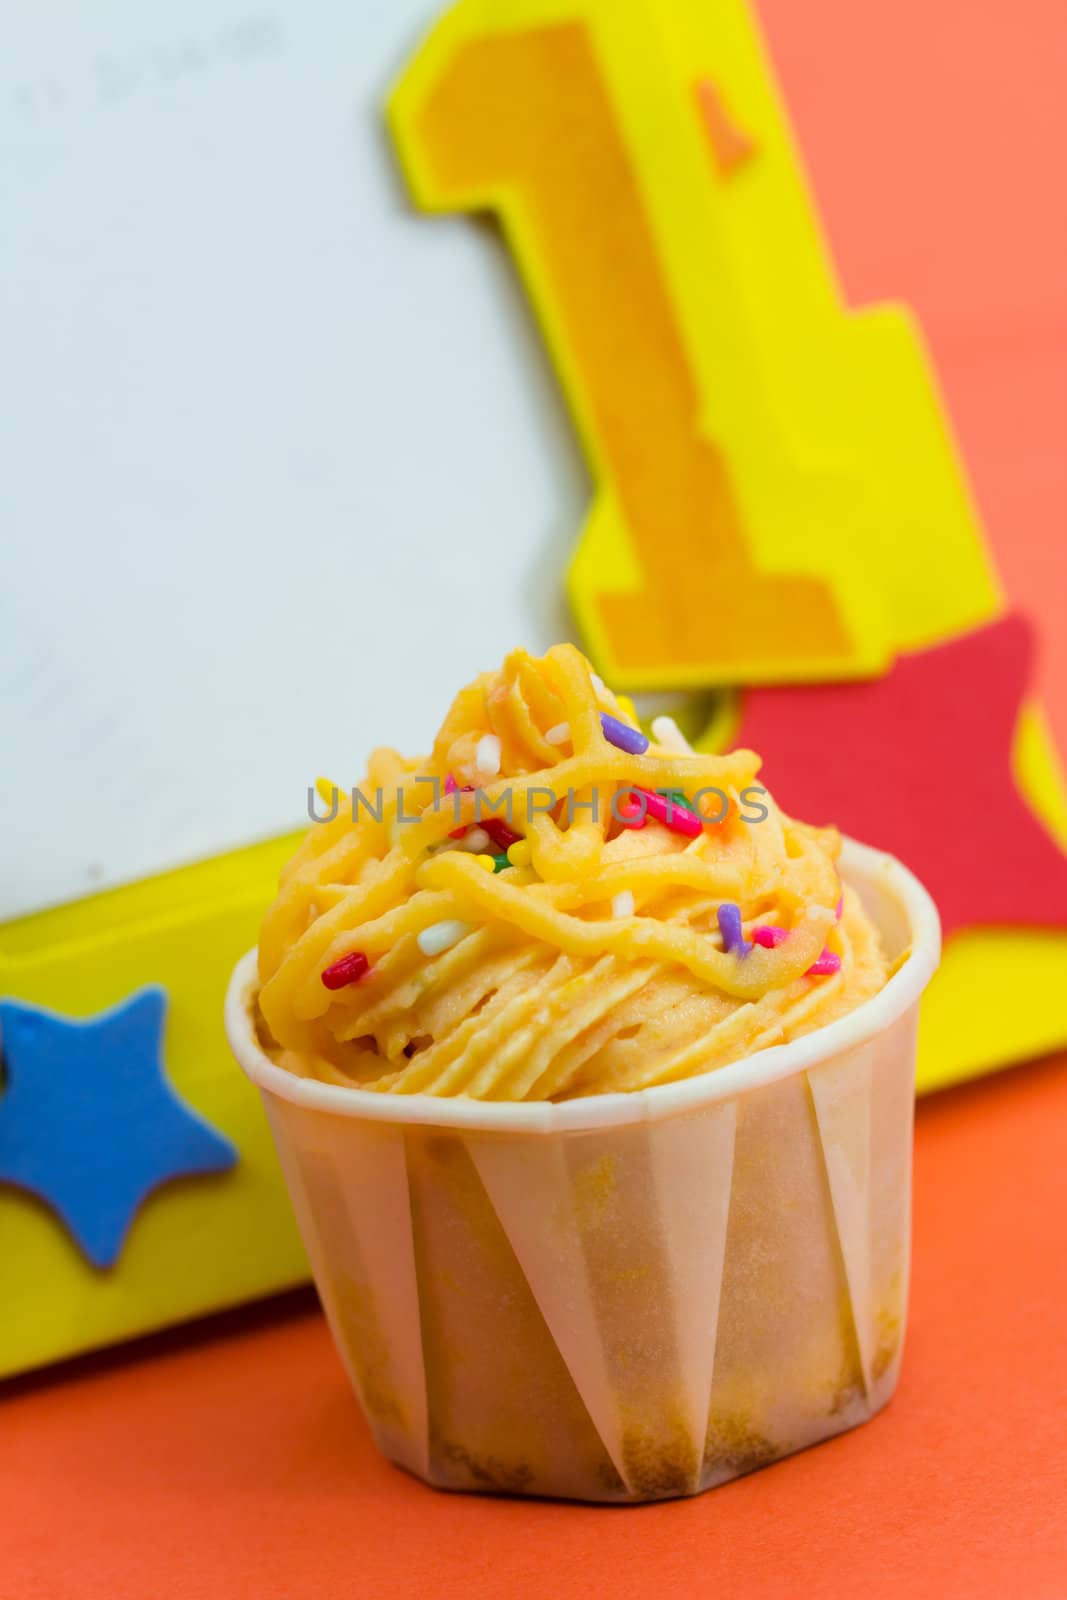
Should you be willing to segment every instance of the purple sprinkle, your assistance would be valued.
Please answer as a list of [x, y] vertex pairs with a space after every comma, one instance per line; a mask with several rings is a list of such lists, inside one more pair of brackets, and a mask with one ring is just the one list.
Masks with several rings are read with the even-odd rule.
[[822, 953], [807, 971], [806, 976], [820, 976], [833, 974], [841, 969], [841, 957], [825, 948]]
[[639, 730], [606, 713], [601, 713], [601, 720], [604, 737], [614, 746], [628, 753], [641, 755], [649, 749], [649, 739]]
[[739, 958], [747, 955], [753, 946], [742, 937], [742, 919], [739, 904], [731, 902], [724, 902], [719, 906], [717, 915], [724, 948], [729, 953], [735, 953]]

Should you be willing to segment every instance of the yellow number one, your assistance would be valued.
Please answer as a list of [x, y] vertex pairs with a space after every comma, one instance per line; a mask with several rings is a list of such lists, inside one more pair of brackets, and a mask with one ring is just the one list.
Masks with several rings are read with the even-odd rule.
[[856, 677], [883, 671], [899, 648], [917, 648], [996, 613], [998, 596], [916, 331], [897, 307], [850, 314], [841, 303], [765, 61], [741, 0], [704, 6], [657, 0], [463, 0], [432, 31], [394, 91], [389, 109], [395, 140], [415, 198], [428, 211], [491, 210], [498, 214], [545, 333], [596, 479], [596, 495], [570, 575], [570, 592], [581, 629], [601, 668], [627, 688]]

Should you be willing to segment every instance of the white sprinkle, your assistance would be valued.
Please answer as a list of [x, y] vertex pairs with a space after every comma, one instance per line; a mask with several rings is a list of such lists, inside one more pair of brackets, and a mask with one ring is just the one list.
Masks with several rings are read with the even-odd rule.
[[479, 854], [486, 852], [491, 843], [490, 835], [483, 829], [479, 827], [471, 827], [458, 843], [458, 849]]
[[668, 715], [661, 715], [653, 719], [651, 726], [652, 735], [656, 742], [664, 748], [679, 753], [692, 754], [693, 750], [674, 718]]
[[570, 739], [571, 735], [569, 722], [564, 721], [547, 730], [544, 736], [546, 743], [553, 746], [558, 746]]
[[635, 899], [632, 891], [626, 890], [615, 895], [611, 902], [612, 917], [617, 918], [632, 917], [635, 913]]
[[458, 919], [447, 919], [432, 925], [421, 931], [417, 937], [418, 946], [424, 955], [431, 957], [440, 954], [454, 946], [471, 931], [471, 925]]
[[501, 762], [501, 741], [496, 735], [486, 734], [478, 742], [475, 753], [475, 769], [483, 777], [495, 776], [500, 772]]
[[590, 675], [592, 685], [597, 693], [603, 696], [609, 696], [609, 692], [606, 685], [600, 675], [593, 671]]

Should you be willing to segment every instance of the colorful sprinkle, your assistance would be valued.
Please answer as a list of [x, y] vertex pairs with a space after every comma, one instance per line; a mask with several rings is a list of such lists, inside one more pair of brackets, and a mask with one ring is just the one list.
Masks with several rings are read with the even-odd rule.
[[551, 746], [556, 747], [570, 740], [571, 734], [569, 722], [564, 721], [547, 730], [544, 736], [545, 742]]
[[[473, 792], [473, 786], [469, 785], [459, 786], [450, 772], [446, 777], [444, 791], [445, 796], [450, 796], [456, 793], [466, 793]], [[468, 831], [468, 824], [464, 823], [449, 832], [449, 839], [462, 839]]]
[[494, 873], [498, 873], [509, 868], [514, 864], [510, 861], [507, 853], [501, 853], [492, 857], [484, 858], [479, 858], [479, 860], [486, 859], [491, 860]]
[[700, 836], [704, 822], [698, 814], [676, 800], [652, 791], [638, 790], [634, 792], [645, 795], [648, 816], [664, 824], [671, 830], [689, 837]]
[[495, 734], [486, 734], [478, 742], [475, 752], [475, 768], [482, 777], [493, 777], [499, 774], [501, 767], [501, 741]]
[[624, 799], [616, 805], [615, 812], [621, 825], [632, 830], [637, 830], [642, 828], [646, 825], [648, 818], [647, 808], [637, 799], [632, 797], [635, 791], [630, 791], [631, 798]]
[[842, 918], [844, 906], [844, 897], [842, 892], [835, 906], [835, 918], [838, 922]]
[[740, 957], [746, 956], [752, 950], [752, 945], [743, 938], [741, 909], [737, 903], [725, 902], [719, 906], [717, 914], [724, 950]]
[[825, 948], [822, 953], [807, 971], [806, 976], [819, 976], [828, 975], [838, 972], [841, 967], [841, 959], [839, 955]]
[[507, 847], [506, 858], [512, 866], [518, 868], [525, 868], [532, 865], [532, 848], [528, 840], [521, 839]]
[[499, 870], [496, 865], [496, 858], [490, 854], [480, 853], [473, 857], [477, 865], [487, 872], [494, 873]]
[[601, 723], [604, 736], [613, 746], [631, 754], [642, 754], [649, 749], [649, 740], [640, 729], [634, 728], [607, 713], [601, 712]]
[[667, 715], [661, 715], [653, 719], [651, 726], [653, 737], [661, 747], [682, 754], [693, 754], [692, 747], [682, 732], [674, 718]]
[[341, 989], [357, 982], [370, 971], [370, 963], [368, 957], [361, 952], [355, 951], [346, 955], [325, 969], [321, 975], [321, 981], [327, 989], [333, 991]]
[[767, 924], [754, 926], [751, 933], [752, 941], [763, 948], [774, 948], [781, 944], [788, 936], [788, 930], [779, 926]]
[[635, 913], [635, 899], [632, 891], [626, 890], [615, 895], [611, 902], [611, 911], [614, 918], [632, 917]]
[[633, 700], [628, 696], [619, 693], [616, 697], [618, 705], [625, 715], [636, 725], [640, 723], [640, 719], [637, 713]]
[[513, 844], [520, 843], [523, 837], [507, 824], [503, 819], [495, 817], [483, 818], [482, 828], [499, 851], [507, 852]]
[[471, 925], [458, 919], [446, 919], [427, 927], [418, 934], [417, 941], [420, 950], [426, 957], [432, 957], [447, 951], [463, 939], [471, 929]]

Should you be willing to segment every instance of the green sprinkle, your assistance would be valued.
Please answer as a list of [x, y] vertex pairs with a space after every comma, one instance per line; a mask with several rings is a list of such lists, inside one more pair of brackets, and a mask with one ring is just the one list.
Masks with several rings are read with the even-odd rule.
[[494, 874], [498, 873], [511, 867], [511, 863], [506, 853], [493, 855], [494, 870]]

